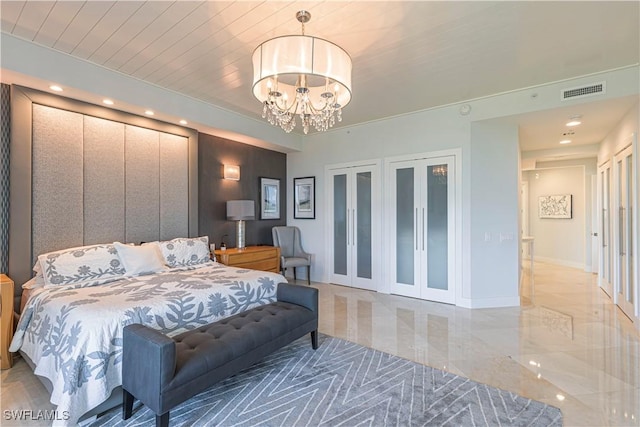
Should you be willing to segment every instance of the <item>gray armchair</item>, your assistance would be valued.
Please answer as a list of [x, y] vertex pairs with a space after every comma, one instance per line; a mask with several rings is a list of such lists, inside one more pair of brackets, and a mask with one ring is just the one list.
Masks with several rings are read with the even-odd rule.
[[275, 247], [279, 247], [281, 252], [281, 266], [282, 274], [285, 275], [287, 267], [293, 267], [294, 277], [294, 281], [296, 278], [296, 267], [307, 267], [307, 280], [310, 285], [311, 254], [306, 253], [301, 246], [301, 234], [299, 228], [294, 226], [277, 226], [272, 228], [273, 243]]

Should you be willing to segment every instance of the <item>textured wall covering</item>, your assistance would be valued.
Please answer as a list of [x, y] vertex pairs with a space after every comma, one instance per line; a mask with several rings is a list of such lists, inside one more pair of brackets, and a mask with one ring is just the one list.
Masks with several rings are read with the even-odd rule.
[[150, 241], [159, 240], [159, 208], [160, 204], [159, 197], [159, 137], [157, 132], [141, 128], [127, 126], [125, 133], [126, 140], [125, 149], [125, 178], [126, 242]]
[[8, 270], [9, 219], [9, 179], [10, 165], [9, 161], [10, 153], [10, 134], [11, 130], [10, 123], [10, 86], [5, 84], [0, 84], [1, 95], [0, 112], [1, 117], [0, 140], [0, 273], [6, 273]]
[[32, 257], [54, 250], [83, 245], [116, 241], [133, 242], [162, 240], [188, 236], [188, 142], [187, 138], [33, 103], [32, 214]]
[[112, 241], [125, 241], [124, 162], [124, 132], [125, 124], [85, 115], [84, 125], [84, 244], [94, 244]]
[[[228, 247], [236, 247], [235, 222], [226, 219], [226, 200], [242, 199], [255, 200], [256, 220], [246, 222], [246, 245], [272, 244], [271, 227], [278, 225], [286, 225], [286, 154], [252, 146], [205, 134], [199, 134], [198, 140], [199, 226], [200, 234], [209, 236], [210, 240], [218, 246], [226, 233], [225, 241]], [[259, 177], [280, 178], [280, 220], [259, 220]], [[240, 181], [223, 180], [223, 164], [240, 165], [241, 177]]]
[[32, 219], [33, 235], [32, 239], [34, 256], [49, 251], [81, 245], [83, 241], [83, 115], [76, 113], [38, 105], [33, 105], [33, 151], [32, 168], [33, 189], [32, 194], [33, 200]]
[[[16, 283], [14, 303], [17, 310], [23, 283], [32, 277], [33, 260], [40, 253], [74, 246], [119, 240], [136, 242], [198, 235], [198, 135], [195, 130], [11, 84], [10, 89], [11, 154], [10, 159], [9, 215], [13, 218], [9, 223], [8, 273]], [[145, 210], [149, 206], [154, 207], [153, 212]], [[164, 148], [171, 153], [160, 153]]]

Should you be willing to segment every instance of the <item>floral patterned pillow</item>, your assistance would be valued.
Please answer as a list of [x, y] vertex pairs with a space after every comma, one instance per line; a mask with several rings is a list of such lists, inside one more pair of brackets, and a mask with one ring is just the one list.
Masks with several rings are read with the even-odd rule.
[[43, 270], [45, 286], [55, 286], [76, 285], [80, 287], [96, 285], [118, 280], [124, 278], [125, 270], [118, 256], [116, 248], [111, 244], [94, 245], [71, 248], [47, 253], [37, 256]]
[[206, 263], [210, 261], [209, 255], [208, 236], [193, 238], [179, 238], [168, 241], [164, 241], [158, 242], [167, 265], [172, 268], [191, 266]]

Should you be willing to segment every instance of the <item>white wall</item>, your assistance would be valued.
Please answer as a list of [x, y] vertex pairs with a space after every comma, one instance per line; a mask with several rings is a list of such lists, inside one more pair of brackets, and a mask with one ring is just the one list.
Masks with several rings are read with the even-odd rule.
[[635, 106], [630, 109], [620, 122], [607, 136], [602, 142], [600, 146], [600, 150], [598, 154], [598, 165], [601, 165], [608, 160], [612, 160], [615, 154], [625, 147], [628, 143], [632, 134], [637, 133], [640, 128], [640, 104], [637, 103]]
[[[553, 162], [539, 163], [536, 170], [526, 172], [525, 176], [529, 184], [529, 215], [530, 233], [535, 239], [535, 256], [537, 260], [583, 269], [589, 269], [591, 265], [591, 176], [595, 174], [596, 164], [595, 158], [569, 162]], [[539, 218], [538, 211], [538, 200], [541, 195], [572, 194], [572, 219], [549, 219]]]
[[[291, 205], [287, 209], [287, 223], [301, 228], [306, 249], [314, 254], [313, 280], [327, 282], [325, 247], [325, 184], [324, 165], [457, 148], [462, 152], [462, 186], [457, 189], [462, 195], [462, 287], [457, 304], [470, 307], [519, 305], [519, 162], [517, 120], [511, 117], [522, 113], [584, 103], [585, 100], [560, 101], [559, 95], [562, 88], [587, 84], [595, 80], [606, 80], [608, 84], [606, 98], [638, 93], [637, 71], [636, 67], [493, 96], [469, 102], [472, 110], [468, 116], [460, 116], [459, 105], [446, 106], [323, 133], [312, 134], [304, 139], [302, 152], [289, 153], [287, 159], [289, 182], [287, 186], [288, 197], [292, 197], [292, 179], [296, 177], [316, 176], [316, 220], [294, 220]], [[386, 263], [381, 249], [377, 262]]]

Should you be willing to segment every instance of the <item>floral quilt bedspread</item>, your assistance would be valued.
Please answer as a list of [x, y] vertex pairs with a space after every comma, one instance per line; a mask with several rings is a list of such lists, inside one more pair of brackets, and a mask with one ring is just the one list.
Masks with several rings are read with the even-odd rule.
[[275, 300], [277, 284], [287, 280], [279, 274], [253, 270], [243, 270], [208, 261], [204, 267], [175, 269], [152, 275], [134, 277], [96, 286], [76, 288], [69, 286], [42, 288], [35, 291], [25, 307], [10, 348], [11, 352], [21, 350], [36, 364], [35, 374], [48, 378], [53, 384], [51, 402], [57, 406], [58, 413], [63, 411], [68, 418], [64, 423], [75, 424], [80, 416], [107, 399], [112, 390], [122, 384], [121, 368], [123, 326], [134, 323], [141, 323], [162, 331], [171, 336]]

